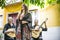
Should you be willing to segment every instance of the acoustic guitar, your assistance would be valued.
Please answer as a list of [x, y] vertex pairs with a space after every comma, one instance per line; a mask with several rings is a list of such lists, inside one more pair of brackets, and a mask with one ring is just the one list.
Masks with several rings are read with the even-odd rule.
[[12, 38], [16, 37], [16, 33], [14, 28], [11, 28], [9, 29], [5, 32], [8, 36]]
[[32, 37], [34, 38], [38, 38], [40, 34], [41, 30], [42, 31], [41, 27], [39, 30], [33, 29], [32, 30]]
[[[47, 19], [44, 21], [43, 22], [40, 26], [36, 26], [35, 29], [32, 29], [32, 37], [34, 38], [38, 38], [39, 37], [41, 32], [42, 32], [42, 28], [41, 28], [44, 22], [45, 22], [49, 19]], [[39, 29], [36, 28], [40, 27], [39, 28]]]

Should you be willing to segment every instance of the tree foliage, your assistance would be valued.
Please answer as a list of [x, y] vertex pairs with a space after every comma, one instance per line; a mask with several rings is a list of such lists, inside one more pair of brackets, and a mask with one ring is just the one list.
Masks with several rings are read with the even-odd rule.
[[45, 1], [45, 0], [23, 0], [23, 2], [27, 4], [27, 5], [31, 4], [36, 5], [41, 7], [39, 8], [44, 8], [44, 6], [46, 2], [48, 3], [47, 4], [51, 5], [50, 4], [60, 3], [60, 0], [46, 0], [46, 1], [45, 3]]
[[1, 8], [5, 7], [5, 0], [0, 0], [0, 7], [3, 7]]
[[[36, 5], [41, 7], [39, 8], [44, 8], [45, 2], [45, 0], [23, 0], [23, 2], [29, 6], [29, 4], [31, 4]], [[47, 2], [47, 4], [50, 4], [48, 5], [56, 3], [60, 3], [60, 0], [46, 0]], [[3, 7], [1, 8], [5, 7], [5, 1], [7, 0], [0, 0], [0, 7]]]

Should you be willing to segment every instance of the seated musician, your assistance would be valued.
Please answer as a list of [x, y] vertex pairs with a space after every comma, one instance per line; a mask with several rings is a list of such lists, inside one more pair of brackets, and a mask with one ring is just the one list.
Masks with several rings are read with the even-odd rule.
[[[3, 33], [4, 33], [4, 40], [16, 40], [16, 38], [15, 37], [12, 38], [12, 37], [9, 36], [7, 35], [10, 32], [10, 33], [13, 31], [10, 32], [10, 29], [9, 32], [7, 31], [8, 29], [13, 28], [15, 29], [15, 25], [13, 24], [13, 18], [11, 17], [8, 18], [8, 23], [7, 24], [6, 23], [3, 30]], [[12, 35], [12, 36], [14, 36]]]
[[[40, 30], [41, 32], [40, 32], [38, 37], [34, 35], [33, 36], [35, 36], [35, 38], [34, 37], [32, 37], [32, 40], [44, 40], [42, 39], [42, 31], [47, 31], [47, 26], [46, 26], [46, 22], [45, 21], [41, 24], [41, 27], [38, 25], [38, 20], [36, 20], [34, 21], [35, 24], [34, 24], [34, 26], [32, 27], [32, 31], [35, 30], [37, 31]], [[45, 28], [42, 27], [43, 24], [45, 24]], [[41, 28], [39, 29], [39, 27]], [[36, 37], [37, 37], [37, 38]]]

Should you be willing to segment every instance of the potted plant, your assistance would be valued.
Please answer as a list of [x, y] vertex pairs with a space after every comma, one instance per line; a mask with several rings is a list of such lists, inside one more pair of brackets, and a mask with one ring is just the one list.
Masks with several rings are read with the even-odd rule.
[[0, 40], [2, 40], [3, 36], [4, 35], [0, 34]]

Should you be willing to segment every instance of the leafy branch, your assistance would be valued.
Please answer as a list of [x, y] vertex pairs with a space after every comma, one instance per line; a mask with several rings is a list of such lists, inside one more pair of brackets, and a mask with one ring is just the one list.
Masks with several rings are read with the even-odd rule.
[[[31, 4], [36, 5], [41, 7], [39, 8], [44, 8], [45, 3], [50, 4], [48, 5], [56, 3], [60, 4], [60, 0], [46, 0], [46, 3], [45, 0], [23, 0], [23, 2], [29, 6]], [[5, 6], [6, 1], [5, 3], [6, 0], [0, 0], [0, 7], [4, 8]]]
[[0, 7], [3, 7], [1, 8], [5, 7], [5, 0], [0, 0]]
[[28, 5], [31, 4], [36, 5], [41, 7], [39, 8], [44, 8], [45, 3], [49, 4], [50, 5], [51, 4], [60, 3], [60, 0], [46, 0], [46, 3], [45, 0], [24, 0], [22, 1]]

